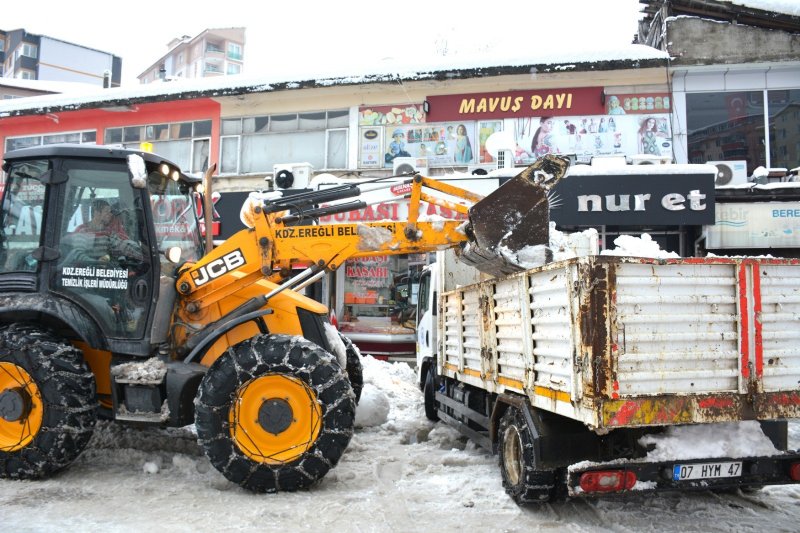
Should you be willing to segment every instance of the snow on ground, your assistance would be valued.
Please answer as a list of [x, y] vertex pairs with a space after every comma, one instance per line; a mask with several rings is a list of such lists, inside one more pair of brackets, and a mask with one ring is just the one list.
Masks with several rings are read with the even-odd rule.
[[[795, 532], [800, 526], [800, 485], [770, 487], [753, 494], [708, 494], [635, 495], [617, 499], [579, 500], [520, 509], [503, 491], [496, 457], [460, 437], [452, 428], [426, 420], [413, 369], [402, 363], [391, 364], [368, 357], [364, 359], [365, 384], [354, 437], [338, 466], [315, 487], [307, 492], [254, 495], [229, 482], [210, 465], [196, 445], [191, 427], [170, 430], [136, 429], [106, 422], [100, 424], [89, 447], [68, 470], [56, 477], [41, 481], [0, 481], [0, 531], [26, 532], [83, 531], [125, 532], [134, 531], [281, 531], [348, 532], [485, 531], [522, 532], [542, 529], [573, 532], [744, 531]], [[790, 425], [790, 447], [800, 448], [800, 420]]]

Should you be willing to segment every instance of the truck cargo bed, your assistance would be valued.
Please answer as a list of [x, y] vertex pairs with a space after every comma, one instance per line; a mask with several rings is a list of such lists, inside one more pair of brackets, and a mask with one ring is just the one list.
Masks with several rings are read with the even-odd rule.
[[597, 429], [747, 420], [768, 420], [800, 417], [800, 260], [760, 258], [711, 258], [657, 259], [605, 256], [590, 256], [558, 262], [509, 276], [485, 281], [442, 294], [439, 344], [440, 374], [493, 393], [511, 392], [526, 395], [534, 407], [562, 415]]

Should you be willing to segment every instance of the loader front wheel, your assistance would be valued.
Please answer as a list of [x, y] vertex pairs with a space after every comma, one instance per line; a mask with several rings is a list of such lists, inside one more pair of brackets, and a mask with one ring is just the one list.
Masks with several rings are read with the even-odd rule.
[[338, 463], [352, 436], [355, 414], [355, 398], [347, 377], [333, 356], [312, 342], [296, 337], [281, 335], [258, 335], [231, 348], [212, 364], [201, 383], [195, 403], [198, 438], [212, 464], [229, 480], [253, 492], [291, 491], [306, 488], [318, 481]]
[[32, 325], [14, 324], [0, 329], [0, 478], [31, 479], [47, 477], [64, 468], [74, 461], [83, 450], [92, 436], [97, 416], [97, 403], [94, 377], [85, 363], [81, 351], [47, 330]]
[[555, 486], [555, 473], [550, 470], [537, 469], [535, 463], [533, 437], [523, 414], [517, 407], [509, 406], [501, 418], [498, 430], [498, 439], [499, 461], [501, 470], [503, 485], [508, 495], [518, 504], [535, 503], [544, 503], [550, 500], [554, 492]]

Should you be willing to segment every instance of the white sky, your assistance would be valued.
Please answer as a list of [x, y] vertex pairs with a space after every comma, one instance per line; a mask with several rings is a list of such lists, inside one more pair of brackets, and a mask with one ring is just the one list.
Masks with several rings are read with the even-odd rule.
[[407, 0], [403, 2], [385, 2], [345, 0], [341, 2], [276, 2], [227, 4], [209, 1], [140, 3], [119, 10], [106, 1], [92, 0], [42, 0], [35, 2], [4, 2], [0, 19], [0, 29], [9, 30], [23, 28], [28, 32], [60, 39], [114, 54], [123, 59], [122, 86], [138, 82], [135, 77], [166, 53], [168, 42], [182, 35], [195, 36], [207, 28], [246, 27], [245, 74], [258, 74], [274, 67], [283, 70], [299, 61], [316, 63], [322, 66], [357, 64], [390, 57], [407, 61], [416, 56], [431, 56], [446, 41], [449, 55], [508, 49], [513, 54], [585, 50], [630, 44], [637, 29], [641, 6], [637, 0], [615, 0], [611, 3], [592, 0], [560, 0], [556, 3], [513, 0], [496, 0], [483, 4]]

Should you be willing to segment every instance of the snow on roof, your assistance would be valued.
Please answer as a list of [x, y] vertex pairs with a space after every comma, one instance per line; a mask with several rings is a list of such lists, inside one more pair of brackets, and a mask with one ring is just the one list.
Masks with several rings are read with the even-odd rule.
[[74, 93], [99, 91], [103, 88], [99, 85], [77, 82], [52, 81], [40, 80], [25, 80], [21, 79], [0, 77], [0, 86], [12, 87], [22, 89], [58, 93]]
[[374, 83], [487, 76], [493, 74], [547, 73], [551, 72], [605, 70], [617, 68], [638, 68], [650, 66], [648, 62], [658, 65], [669, 58], [668, 53], [645, 45], [631, 44], [626, 46], [605, 49], [601, 47], [586, 51], [557, 50], [549, 53], [531, 54], [516, 57], [506, 53], [471, 55], [435, 56], [429, 59], [395, 60], [390, 58], [370, 63], [360, 58], [357, 63], [330, 65], [326, 67], [310, 66], [306, 62], [258, 76], [236, 75], [145, 84], [130, 88], [110, 88], [98, 93], [78, 95], [46, 95], [0, 102], [0, 117], [111, 105], [146, 99], [185, 98], [203, 96], [209, 97], [293, 89], [312, 86], [318, 87]]
[[654, 175], [677, 174], [717, 174], [717, 169], [714, 165], [702, 164], [655, 164], [623, 165], [611, 167], [584, 165], [579, 165], [570, 166], [567, 172], [567, 176], [607, 176], [612, 175], [616, 176], [629, 175]]
[[795, 16], [800, 16], [800, 2], [797, 0], [718, 0], [722, 2], [727, 2], [738, 6], [772, 12]]

